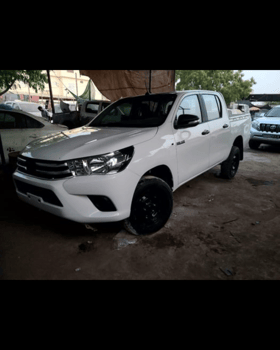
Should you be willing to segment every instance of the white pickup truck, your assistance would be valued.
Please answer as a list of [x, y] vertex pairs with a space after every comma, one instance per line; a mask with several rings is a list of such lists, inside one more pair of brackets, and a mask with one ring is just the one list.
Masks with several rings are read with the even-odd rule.
[[108, 222], [124, 220], [125, 229], [134, 234], [147, 234], [155, 232], [164, 226], [171, 214], [173, 205], [173, 192], [181, 185], [213, 167], [221, 163], [221, 176], [230, 179], [234, 177], [238, 169], [239, 161], [243, 159], [244, 146], [249, 140], [251, 124], [250, 113], [245, 113], [230, 117], [222, 94], [213, 91], [191, 90], [170, 93], [152, 94], [121, 99], [113, 103], [96, 116], [90, 123], [85, 126], [38, 139], [28, 144], [18, 158], [18, 166], [13, 176], [18, 196], [24, 201], [53, 214], [82, 223]]

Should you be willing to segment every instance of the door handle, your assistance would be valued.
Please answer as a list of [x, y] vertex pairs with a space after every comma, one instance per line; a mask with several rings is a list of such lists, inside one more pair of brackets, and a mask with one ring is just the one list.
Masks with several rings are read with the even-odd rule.
[[224, 128], [228, 128], [230, 126], [228, 124], [224, 124], [223, 127]]
[[208, 130], [204, 130], [202, 133], [202, 135], [205, 135], [210, 133], [210, 131]]

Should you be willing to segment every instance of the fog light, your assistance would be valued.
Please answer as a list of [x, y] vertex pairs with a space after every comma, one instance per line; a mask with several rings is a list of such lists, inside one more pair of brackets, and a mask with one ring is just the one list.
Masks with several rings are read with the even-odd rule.
[[93, 195], [88, 195], [88, 197], [97, 209], [100, 211], [106, 212], [115, 211], [117, 210], [115, 206], [109, 198], [105, 196]]

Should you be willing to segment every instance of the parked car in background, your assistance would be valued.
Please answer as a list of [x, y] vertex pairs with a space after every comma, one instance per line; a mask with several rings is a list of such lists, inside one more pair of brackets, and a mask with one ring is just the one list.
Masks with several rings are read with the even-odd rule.
[[110, 101], [98, 100], [89, 100], [91, 101], [86, 101], [81, 105], [79, 107], [79, 111], [76, 111], [71, 104], [67, 104], [63, 102], [59, 105], [61, 106], [55, 105], [55, 113], [53, 116], [53, 123], [58, 124], [66, 125], [69, 129], [73, 129], [87, 124], [93, 119], [102, 111], [112, 103]]
[[39, 117], [41, 117], [42, 116], [40, 111], [38, 109], [39, 105], [40, 107], [41, 105], [36, 103], [30, 102], [19, 101], [15, 100], [17, 101], [7, 101], [3, 103], [6, 104], [10, 106], [14, 109], [23, 111]]
[[260, 110], [261, 111], [255, 113], [253, 117], [253, 120], [261, 117], [264, 117], [265, 115], [269, 110], [267, 109], [264, 109]]
[[261, 143], [265, 144], [280, 145], [280, 108], [277, 106], [268, 111], [265, 115], [256, 119], [252, 122], [252, 126], [250, 132], [249, 147], [253, 149], [258, 149]]
[[[13, 110], [0, 109], [0, 130], [5, 159], [8, 163], [9, 158], [8, 155], [10, 152], [14, 152], [21, 151], [29, 142], [46, 135], [57, 133], [62, 131], [66, 131], [68, 128], [62, 125], [54, 125], [47, 121], [41, 117], [37, 117], [31, 114], [19, 110], [11, 109]], [[0, 160], [1, 163], [1, 157]]]
[[72, 129], [80, 126], [79, 111], [76, 110], [76, 103], [67, 103], [61, 100], [59, 104], [55, 104], [54, 106], [55, 112], [52, 117], [52, 122], [55, 124], [59, 124], [67, 126], [70, 129]]
[[[21, 101], [15, 100], [17, 101], [7, 101], [3, 103], [10, 106], [13, 108], [13, 109], [23, 111], [31, 114], [38, 117], [42, 117], [42, 114], [38, 107], [43, 107], [41, 108], [46, 109], [38, 103]], [[50, 117], [50, 120], [52, 120], [52, 112], [48, 112]]]
[[88, 123], [94, 118], [102, 111], [108, 106], [111, 104], [111, 101], [99, 100], [91, 100], [89, 101], [85, 101], [82, 105], [80, 109], [80, 126], [84, 125]]
[[13, 109], [11, 106], [4, 103], [1, 103], [0, 105], [0, 109], [10, 110], [14, 110]]

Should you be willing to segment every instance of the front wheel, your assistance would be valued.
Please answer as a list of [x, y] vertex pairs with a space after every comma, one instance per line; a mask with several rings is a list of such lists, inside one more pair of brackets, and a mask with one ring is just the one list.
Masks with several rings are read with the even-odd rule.
[[124, 228], [129, 232], [136, 235], [143, 235], [153, 233], [157, 231], [163, 227], [169, 218], [171, 214], [173, 206], [173, 197], [172, 190], [166, 182], [159, 178], [152, 176], [144, 176], [139, 182], [135, 191], [131, 207], [131, 213], [129, 218], [124, 221]]
[[229, 156], [228, 159], [221, 164], [221, 176], [227, 179], [232, 179], [236, 174], [239, 166], [240, 156], [240, 151], [238, 147], [234, 146], [232, 148]]

